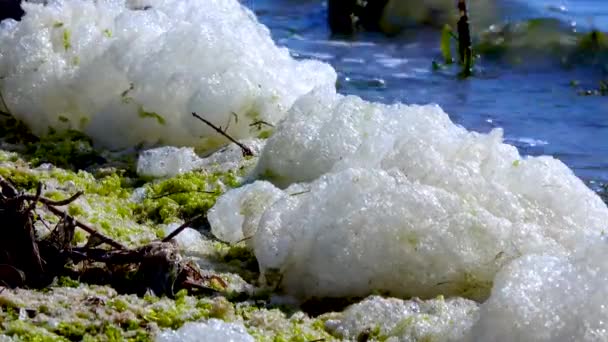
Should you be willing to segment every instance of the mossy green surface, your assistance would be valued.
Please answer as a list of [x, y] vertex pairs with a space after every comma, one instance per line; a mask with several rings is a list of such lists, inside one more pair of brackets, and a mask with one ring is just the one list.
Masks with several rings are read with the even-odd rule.
[[[0, 333], [26, 341], [152, 341], [155, 335], [164, 329], [178, 329], [188, 321], [202, 321], [212, 318], [220, 319], [229, 322], [241, 322], [257, 341], [308, 341], [322, 339], [326, 341], [337, 340], [325, 331], [323, 319], [312, 319], [301, 313], [288, 315], [278, 308], [265, 308], [252, 302], [233, 303], [223, 297], [210, 298], [189, 296], [185, 291], [179, 292], [175, 299], [147, 295], [142, 298], [134, 295], [120, 295], [110, 288], [84, 285], [77, 288], [55, 287], [46, 292], [27, 290], [8, 290], [0, 295]], [[19, 318], [21, 311], [25, 308], [39, 308], [31, 311], [28, 316]], [[6, 302], [13, 302], [13, 306], [7, 306]]]
[[146, 188], [146, 196], [142, 203], [137, 207], [137, 213], [142, 217], [158, 223], [168, 223], [184, 219], [188, 219], [205, 212], [214, 204], [218, 197], [228, 189], [239, 186], [238, 178], [234, 172], [220, 173], [211, 173], [194, 171], [188, 173], [147, 185]]
[[[80, 220], [89, 224], [102, 233], [128, 246], [139, 246], [164, 235], [163, 224], [183, 220], [206, 212], [225, 191], [240, 185], [241, 168], [225, 172], [196, 171], [161, 180], [139, 179], [133, 172], [136, 155], [123, 155], [118, 157], [95, 149], [89, 138], [75, 131], [52, 132], [41, 138], [36, 137], [20, 122], [6, 119], [0, 126], [1, 140], [10, 151], [0, 149], [0, 176], [12, 180], [20, 190], [33, 193], [39, 183], [44, 185], [42, 195], [54, 201], [64, 200], [80, 190], [84, 194], [75, 201], [60, 208]], [[248, 294], [240, 294], [233, 289], [225, 293], [229, 298], [220, 295], [209, 297], [193, 297], [182, 291], [173, 299], [148, 294], [141, 296], [118, 294], [112, 288], [88, 285], [67, 277], [61, 277], [55, 281], [53, 286], [42, 290], [6, 289], [0, 293], [0, 334], [22, 341], [151, 341], [162, 329], [179, 329], [185, 322], [206, 320], [212, 318], [240, 322], [260, 341], [296, 341], [323, 338], [329, 341], [331, 337], [309, 318], [292, 319], [281, 308], [265, 309], [270, 293], [253, 302], [238, 302], [247, 298]], [[216, 246], [209, 242], [211, 261], [224, 270], [241, 270], [221, 277], [229, 282], [233, 278], [245, 283], [240, 274], [246, 274], [247, 281], [254, 283], [259, 275], [254, 255], [242, 244], [232, 246], [220, 243]], [[88, 234], [77, 228], [73, 242], [82, 246], [88, 239]], [[146, 190], [143, 199], [133, 199], [134, 192], [139, 186]], [[57, 218], [44, 212], [41, 207], [40, 213], [51, 224], [58, 222]]]

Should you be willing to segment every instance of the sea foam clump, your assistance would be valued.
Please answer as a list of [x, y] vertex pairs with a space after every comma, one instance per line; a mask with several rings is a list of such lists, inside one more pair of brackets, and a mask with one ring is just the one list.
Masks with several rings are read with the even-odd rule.
[[156, 342], [175, 342], [200, 341], [219, 342], [231, 341], [240, 342], [255, 342], [254, 338], [248, 334], [243, 324], [229, 323], [216, 319], [211, 319], [206, 322], [201, 322], [197, 323], [191, 322], [185, 324], [177, 330], [173, 331], [166, 331], [162, 333], [156, 338]]
[[334, 335], [344, 339], [354, 341], [362, 334], [375, 335], [381, 340], [400, 341], [457, 341], [462, 340], [473, 325], [478, 319], [479, 306], [476, 302], [460, 298], [445, 300], [441, 297], [425, 301], [415, 299], [406, 301], [394, 298], [384, 298], [377, 296], [371, 296], [361, 302], [353, 305], [325, 322], [325, 326]]
[[606, 257], [608, 244], [603, 241], [587, 247], [569, 258], [554, 256], [546, 254], [529, 255], [516, 260], [497, 275], [491, 297], [481, 307], [479, 320], [472, 332], [472, 341], [606, 341], [608, 337], [608, 264]]
[[[253, 236], [250, 242], [264, 275], [281, 273], [282, 284], [289, 292], [299, 297], [325, 296], [329, 297], [362, 296], [379, 290], [401, 297], [417, 296], [431, 298], [439, 294], [458, 295], [481, 300], [489, 295], [495, 274], [509, 261], [525, 254], [547, 252], [557, 255], [568, 255], [581, 240], [598, 238], [608, 222], [608, 210], [603, 202], [561, 162], [550, 157], [521, 157], [515, 147], [502, 143], [502, 133], [499, 129], [487, 134], [474, 133], [454, 124], [438, 106], [381, 105], [367, 102], [355, 97], [337, 95], [332, 89], [321, 89], [300, 99], [267, 143], [260, 158], [257, 174], [286, 189], [283, 195], [276, 195], [257, 211], [242, 210], [243, 200], [231, 199], [233, 215], [227, 209], [212, 226], [215, 235], [232, 236], [231, 240]], [[247, 217], [260, 217], [257, 229], [247, 228], [249, 236], [243, 233]], [[258, 197], [242, 189], [241, 195], [231, 191], [226, 196]]]
[[268, 134], [266, 125], [250, 125], [260, 121], [275, 123], [280, 119], [298, 97], [319, 85], [335, 84], [336, 74], [330, 66], [316, 61], [294, 61], [286, 48], [278, 48], [272, 40], [268, 29], [259, 23], [253, 14], [235, 0], [157, 0], [135, 1], [103, 0], [99, 1], [52, 0], [46, 5], [26, 2], [22, 5], [27, 13], [21, 22], [3, 21], [0, 27], [0, 90], [10, 112], [25, 122], [38, 134], [47, 134], [48, 128], [81, 130], [103, 145], [119, 148], [131, 146], [141, 143], [195, 146], [203, 150], [213, 149], [227, 142], [213, 130], [191, 116], [191, 112], [196, 112], [238, 139]]
[[[214, 172], [226, 172], [255, 165], [255, 158], [247, 158], [240, 147], [232, 143], [215, 152], [206, 158], [200, 158], [192, 147], [183, 147], [179, 148], [171, 146], [158, 147], [142, 151], [139, 155], [137, 162], [137, 174], [141, 176], [158, 178], [171, 177], [198, 169], [203, 169]], [[242, 142], [257, 155], [260, 153], [265, 141], [261, 139], [249, 139]]]

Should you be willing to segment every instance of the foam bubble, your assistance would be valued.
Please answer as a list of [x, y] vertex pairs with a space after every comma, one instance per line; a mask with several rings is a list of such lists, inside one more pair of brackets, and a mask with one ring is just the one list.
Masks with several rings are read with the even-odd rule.
[[478, 304], [472, 301], [458, 298], [445, 300], [441, 297], [436, 299], [424, 301], [417, 299], [406, 301], [394, 298], [384, 298], [377, 296], [371, 296], [360, 302], [351, 306], [327, 320], [325, 326], [334, 335], [347, 340], [356, 340], [363, 334], [371, 334], [393, 341], [455, 341], [462, 340], [471, 327], [478, 320]]
[[607, 319], [608, 315], [608, 290], [606, 286], [608, 279], [608, 263], [605, 258], [608, 246], [604, 240], [596, 243], [582, 245], [580, 251], [569, 257], [541, 254], [527, 255], [513, 262], [497, 275], [491, 297], [481, 306], [480, 319], [471, 333], [475, 341], [603, 341], [608, 339]]
[[[481, 300], [488, 297], [496, 273], [509, 261], [526, 254], [548, 252], [558, 255], [569, 255], [580, 241], [598, 238], [608, 222], [608, 210], [603, 202], [561, 162], [550, 157], [521, 157], [515, 147], [502, 143], [502, 131], [498, 129], [486, 134], [471, 132], [453, 123], [438, 106], [385, 105], [367, 102], [355, 97], [338, 95], [331, 89], [320, 89], [300, 99], [266, 144], [257, 167], [257, 174], [286, 189], [283, 194], [272, 195], [253, 217], [260, 217], [258, 227], [246, 229], [254, 234], [251, 243], [263, 274], [271, 277], [279, 271], [284, 289], [300, 298], [362, 296], [381, 290], [400, 297], [418, 296], [430, 298], [440, 294], [461, 296]], [[211, 225], [221, 227], [223, 234], [241, 238], [247, 210], [242, 210], [246, 191], [225, 194], [238, 218], [228, 210]]]
[[36, 134], [46, 134], [49, 128], [82, 130], [100, 144], [115, 148], [133, 146], [140, 143], [198, 147], [202, 150], [211, 150], [226, 143], [225, 139], [201, 122], [192, 117], [191, 112], [198, 113], [236, 138], [254, 137], [268, 134], [265, 127], [251, 124], [260, 120], [275, 124], [298, 97], [319, 85], [335, 83], [336, 75], [331, 66], [315, 61], [296, 61], [290, 57], [288, 50], [275, 45], [267, 28], [258, 23], [254, 15], [235, 0], [156, 0], [129, 2], [114, 0], [90, 1], [52, 0], [46, 5], [26, 2], [23, 6], [27, 13], [21, 22], [8, 21], [0, 26], [0, 46], [12, 48], [0, 50], [0, 89], [11, 112], [30, 126]]
[[248, 334], [245, 328], [242, 324], [233, 323], [229, 323], [216, 319], [211, 319], [206, 322], [191, 322], [185, 323], [180, 329], [173, 331], [164, 331], [156, 338], [156, 342], [176, 342], [201, 341], [202, 337], [205, 341], [214, 342], [223, 342], [227, 341], [242, 342], [255, 342], [254, 338]]

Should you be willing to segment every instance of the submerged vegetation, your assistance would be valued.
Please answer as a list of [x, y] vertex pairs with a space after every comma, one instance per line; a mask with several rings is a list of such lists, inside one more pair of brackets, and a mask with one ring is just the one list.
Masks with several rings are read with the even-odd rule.
[[[440, 43], [440, 49], [443, 59], [443, 64], [433, 61], [433, 69], [438, 70], [453, 63], [452, 50], [452, 41], [455, 41], [459, 59], [459, 64], [462, 68], [459, 75], [463, 77], [471, 76], [473, 72], [473, 65], [476, 58], [500, 60], [516, 65], [544, 60], [544, 64], [556, 62], [564, 68], [571, 68], [576, 65], [589, 65], [599, 68], [603, 75], [608, 74], [608, 39], [606, 34], [595, 29], [585, 33], [579, 33], [555, 19], [531, 19], [526, 21], [491, 25], [488, 29], [480, 31], [473, 36], [468, 23], [468, 17], [465, 1], [459, 1], [460, 18], [457, 23], [458, 33], [454, 33], [450, 25], [446, 24], [441, 32]], [[594, 89], [578, 89], [579, 95], [608, 95], [608, 80], [602, 78]], [[577, 82], [574, 86], [579, 87]]]

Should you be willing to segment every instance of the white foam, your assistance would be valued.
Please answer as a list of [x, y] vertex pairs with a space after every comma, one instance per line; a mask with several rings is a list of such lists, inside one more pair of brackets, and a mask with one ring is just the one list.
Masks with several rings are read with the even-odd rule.
[[253, 237], [257, 230], [260, 219], [265, 210], [280, 198], [286, 196], [283, 192], [267, 182], [256, 182], [234, 190], [219, 198], [217, 202], [208, 212], [208, 218], [211, 225], [213, 234], [221, 240], [230, 243], [236, 243], [243, 240], [249, 240]]
[[[193, 170], [202, 169], [212, 172], [223, 172], [234, 171], [242, 167], [254, 166], [255, 160], [245, 157], [241, 148], [235, 144], [231, 143], [205, 158], [199, 157], [192, 147], [185, 147], [179, 148], [170, 146], [160, 147], [142, 151], [138, 157], [137, 166], [137, 174], [141, 176], [161, 178], [164, 177], [171, 177], [188, 172]], [[257, 156], [265, 144], [265, 140], [257, 139], [249, 139], [242, 142], [247, 147]]]
[[[255, 217], [261, 216], [257, 229], [249, 227], [247, 231], [256, 231], [251, 244], [264, 274], [282, 273], [282, 284], [287, 291], [302, 298], [314, 296], [363, 296], [378, 290], [402, 297], [417, 296], [428, 298], [441, 294], [483, 299], [488, 296], [495, 274], [509, 261], [526, 254], [550, 251], [556, 255], [569, 255], [580, 240], [598, 237], [608, 221], [608, 210], [603, 202], [561, 162], [550, 157], [521, 158], [515, 147], [502, 143], [502, 130], [495, 130], [488, 134], [473, 133], [453, 124], [438, 106], [381, 105], [335, 94], [332, 89], [320, 89], [300, 99], [268, 141], [260, 158], [256, 173], [283, 187], [291, 185], [283, 195], [273, 195]], [[211, 225], [220, 227], [223, 235], [241, 239], [246, 215], [242, 216], [242, 192], [228, 192], [234, 217], [228, 209]]]
[[216, 319], [211, 319], [206, 322], [191, 322], [185, 323], [180, 329], [173, 331], [164, 331], [156, 338], [156, 342], [196, 342], [204, 340], [210, 342], [255, 342], [254, 338], [248, 334], [245, 328], [242, 324], [233, 323], [229, 323]]
[[[190, 227], [186, 227], [177, 235], [173, 238], [179, 247], [183, 249], [191, 250], [195, 249], [204, 243], [203, 238], [200, 232]], [[165, 236], [168, 236], [181, 226], [181, 223], [172, 223], [165, 226], [164, 230]]]
[[384, 298], [377, 296], [372, 296], [359, 303], [352, 305], [342, 312], [334, 315], [331, 319], [327, 320], [325, 326], [334, 335], [344, 339], [353, 341], [363, 334], [378, 336], [382, 339], [388, 339], [396, 341], [455, 341], [462, 340], [471, 327], [478, 320], [478, 304], [473, 301], [458, 298], [445, 300], [441, 298], [424, 301], [416, 299], [406, 301], [394, 298]]
[[319, 84], [335, 84], [336, 75], [329, 65], [313, 61], [296, 61], [290, 57], [288, 50], [275, 45], [267, 28], [258, 23], [254, 15], [235, 0], [151, 0], [128, 3], [118, 0], [83, 1], [73, 0], [51, 0], [47, 5], [24, 3], [23, 7], [27, 13], [21, 22], [6, 21], [0, 28], [0, 46], [7, 47], [0, 50], [0, 88], [11, 113], [23, 120], [38, 134], [45, 134], [50, 126], [59, 129], [72, 128], [84, 131], [98, 143], [111, 147], [133, 146], [140, 143], [196, 146], [203, 150], [211, 150], [228, 142], [209, 127], [192, 117], [191, 112], [198, 113], [236, 138], [254, 137], [266, 130], [258, 125], [250, 126], [255, 121], [277, 122], [297, 98]]
[[581, 251], [570, 257], [563, 257], [546, 254], [529, 255], [516, 260], [497, 275], [490, 299], [481, 306], [480, 319], [472, 333], [472, 341], [604, 341], [608, 339], [608, 266], [607, 257], [608, 245], [604, 240], [596, 243], [583, 245]]
[[141, 176], [152, 177], [170, 177], [193, 170], [202, 165], [201, 160], [195, 152], [193, 148], [183, 147], [185, 148], [169, 147], [162, 147], [148, 150], [146, 150], [140, 153], [137, 164], [137, 174]]

